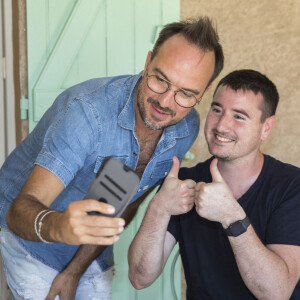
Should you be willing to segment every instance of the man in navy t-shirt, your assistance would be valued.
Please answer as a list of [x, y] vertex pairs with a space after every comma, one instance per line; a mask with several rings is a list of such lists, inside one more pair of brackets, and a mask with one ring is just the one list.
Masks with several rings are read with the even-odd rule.
[[268, 138], [276, 122], [275, 113], [279, 98], [275, 85], [265, 76], [254, 70], [238, 70], [229, 74], [221, 80], [216, 89], [205, 126], [205, 136], [212, 158], [191, 168], [180, 168], [177, 158], [173, 158], [173, 166], [163, 185], [151, 202], [139, 231], [131, 245], [129, 252], [129, 276], [133, 286], [139, 289], [149, 286], [160, 274], [176, 242], [179, 244], [187, 285], [187, 299], [300, 299], [300, 169], [281, 162], [260, 152], [260, 144]]

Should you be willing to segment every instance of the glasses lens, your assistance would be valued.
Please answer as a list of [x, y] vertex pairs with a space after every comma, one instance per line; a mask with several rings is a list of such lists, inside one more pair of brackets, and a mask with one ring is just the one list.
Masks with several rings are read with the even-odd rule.
[[166, 81], [159, 77], [155, 75], [150, 75], [152, 76], [148, 76], [147, 79], [148, 87], [153, 91], [157, 93], [165, 93], [168, 89], [168, 84]]
[[177, 104], [183, 107], [188, 108], [193, 107], [197, 102], [197, 100], [195, 96], [191, 94], [186, 93], [183, 91], [179, 91], [175, 93], [174, 97]]
[[[169, 90], [169, 82], [158, 76], [154, 75], [149, 75], [151, 76], [147, 76], [147, 84], [149, 88], [150, 89], [154, 92], [159, 94], [163, 94]], [[174, 99], [176, 103], [180, 106], [187, 108], [193, 107], [197, 102], [197, 100], [195, 96], [182, 90], [178, 90], [178, 91], [174, 93]]]

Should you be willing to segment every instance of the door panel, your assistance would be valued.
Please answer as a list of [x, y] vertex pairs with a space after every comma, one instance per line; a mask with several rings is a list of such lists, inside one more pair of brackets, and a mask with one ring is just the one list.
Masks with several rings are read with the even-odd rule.
[[[29, 107], [29, 127], [31, 131], [48, 107], [52, 104], [58, 94], [70, 86], [91, 78], [127, 74], [135, 74], [143, 69], [147, 54], [152, 48], [158, 32], [165, 23], [179, 20], [180, 0], [174, 0], [80, 0], [27, 0], [28, 75]], [[131, 300], [136, 299], [172, 299], [170, 289], [170, 268], [172, 257], [160, 278], [150, 288], [137, 292], [131, 285], [128, 278], [127, 249], [142, 219], [148, 203], [144, 203], [137, 216], [121, 236], [120, 240], [115, 247], [116, 275], [113, 285], [113, 299]], [[175, 278], [177, 290], [177, 295], [180, 295], [180, 264], [177, 263]], [[147, 202], [151, 201], [149, 196]]]

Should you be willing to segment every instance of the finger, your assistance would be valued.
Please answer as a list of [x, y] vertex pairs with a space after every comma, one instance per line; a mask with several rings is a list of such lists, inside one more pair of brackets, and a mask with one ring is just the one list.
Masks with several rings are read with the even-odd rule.
[[55, 289], [52, 287], [51, 287], [49, 292], [45, 299], [46, 300], [54, 300], [57, 295], [60, 295], [60, 291], [59, 289]]
[[92, 199], [85, 199], [87, 200], [79, 201], [77, 202], [85, 202], [81, 205], [83, 206], [82, 208], [85, 212], [89, 212], [94, 211], [105, 214], [113, 214], [115, 211], [115, 207], [109, 204], [99, 201]]
[[171, 169], [168, 175], [168, 177], [178, 178], [178, 176], [180, 165], [178, 158], [175, 156], [173, 156], [173, 164]]
[[124, 227], [125, 225], [125, 220], [122, 218], [117, 218], [102, 216], [96, 216], [86, 215], [83, 219], [82, 217], [83, 222], [81, 223], [83, 224], [90, 227], [105, 228], [113, 228]]
[[115, 243], [120, 239], [118, 235], [113, 235], [115, 236], [103, 237], [85, 236], [81, 238], [80, 244], [84, 244], [99, 245], [111, 245]]
[[195, 197], [195, 189], [189, 189], [189, 195], [191, 198]]
[[84, 243], [88, 243], [91, 238], [97, 239], [102, 238], [110, 237], [119, 235], [124, 229], [124, 227], [119, 227], [113, 228], [107, 227], [109, 228], [101, 227], [89, 227], [83, 226], [76, 229], [77, 242], [81, 244]]
[[124, 229], [124, 227], [110, 228], [99, 228], [95, 227], [93, 228], [88, 228], [90, 229], [85, 228], [84, 231], [87, 231], [82, 234], [83, 236], [85, 235], [93, 237], [109, 237], [117, 235], [121, 233]]
[[190, 179], [188, 179], [184, 181], [185, 186], [189, 189], [195, 190], [194, 189], [196, 185], [196, 182]]
[[212, 176], [212, 181], [215, 182], [222, 182], [224, 181], [222, 176], [219, 171], [217, 164], [218, 163], [218, 159], [216, 158], [214, 158], [211, 163], [210, 167], [210, 171]]
[[195, 190], [196, 192], [200, 190], [201, 188], [205, 183], [203, 182], [198, 182], [195, 187]]

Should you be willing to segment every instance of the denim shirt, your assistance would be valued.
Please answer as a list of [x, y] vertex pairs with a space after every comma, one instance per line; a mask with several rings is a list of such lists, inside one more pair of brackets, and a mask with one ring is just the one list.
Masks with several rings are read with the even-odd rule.
[[[6, 220], [6, 215], [13, 200], [19, 193], [35, 165], [39, 165], [50, 171], [60, 179], [65, 188], [52, 204], [50, 208], [57, 211], [65, 211], [69, 204], [74, 201], [83, 199], [104, 158], [108, 156], [113, 156], [132, 168], [136, 169], [140, 151], [135, 129], [135, 90], [141, 75], [92, 79], [72, 87], [61, 93], [30, 134], [12, 153], [5, 162], [0, 171], [0, 213], [1, 226], [7, 227]], [[193, 108], [188, 115], [180, 122], [165, 129], [155, 150], [142, 176], [138, 190], [131, 201], [133, 202], [152, 187], [160, 184], [169, 171], [172, 165], [172, 156], [177, 156], [180, 160], [189, 149], [197, 137], [199, 128], [199, 115]], [[49, 244], [24, 240], [18, 237], [19, 241], [30, 254], [42, 262], [59, 271], [63, 270], [75, 254], [79, 246], [72, 246], [59, 243]], [[112, 247], [107, 247], [97, 260], [103, 270], [109, 268], [113, 263]]]

